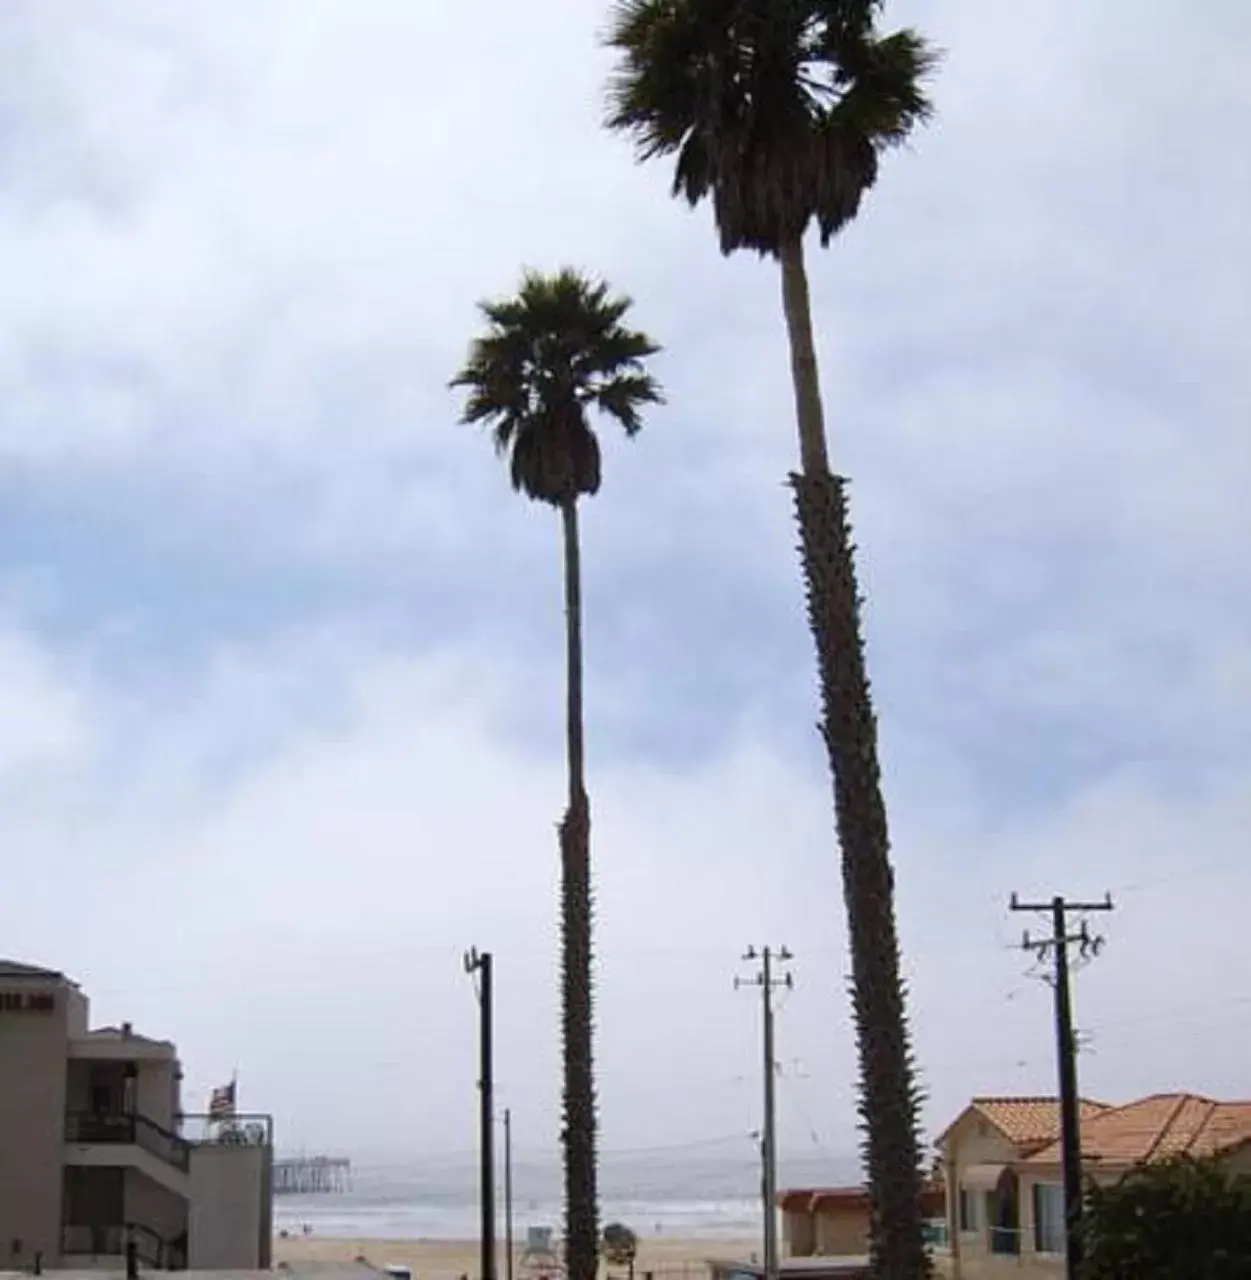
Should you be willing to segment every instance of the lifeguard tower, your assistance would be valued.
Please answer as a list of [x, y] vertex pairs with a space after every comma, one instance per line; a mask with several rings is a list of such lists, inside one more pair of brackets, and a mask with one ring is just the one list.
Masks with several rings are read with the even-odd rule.
[[562, 1280], [564, 1270], [552, 1227], [531, 1226], [527, 1228], [525, 1245], [519, 1261], [521, 1273], [530, 1280]]

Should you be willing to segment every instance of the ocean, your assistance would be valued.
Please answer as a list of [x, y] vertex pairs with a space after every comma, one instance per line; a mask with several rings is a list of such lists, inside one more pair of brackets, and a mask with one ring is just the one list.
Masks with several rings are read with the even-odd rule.
[[[473, 1239], [480, 1228], [475, 1157], [456, 1157], [403, 1164], [353, 1163], [350, 1189], [335, 1193], [275, 1197], [275, 1229], [299, 1233], [307, 1226], [320, 1237], [372, 1239]], [[601, 1221], [626, 1223], [639, 1235], [713, 1239], [752, 1237], [761, 1231], [760, 1168], [753, 1156], [656, 1151], [624, 1155], [604, 1154], [600, 1171]], [[516, 1159], [513, 1174], [514, 1238], [524, 1242], [527, 1227], [552, 1227], [559, 1234], [561, 1220], [560, 1169], [554, 1163]], [[778, 1187], [846, 1185], [860, 1180], [856, 1157], [807, 1156], [780, 1159]], [[496, 1191], [500, 1237], [504, 1229], [503, 1187]]]

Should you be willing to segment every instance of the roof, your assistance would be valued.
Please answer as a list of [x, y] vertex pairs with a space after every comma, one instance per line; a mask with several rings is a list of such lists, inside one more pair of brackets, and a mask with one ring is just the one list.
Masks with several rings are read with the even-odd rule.
[[795, 1211], [813, 1211], [818, 1201], [829, 1203], [836, 1202], [851, 1205], [868, 1204], [868, 1189], [862, 1186], [839, 1186], [841, 1187], [787, 1189], [777, 1192], [777, 1203], [781, 1209]]
[[65, 975], [60, 972], [8, 959], [0, 959], [0, 977], [7, 978], [26, 978], [65, 981]]
[[[1083, 1159], [1114, 1165], [1132, 1165], [1182, 1155], [1204, 1158], [1251, 1142], [1251, 1101], [1221, 1102], [1190, 1093], [1162, 1093], [1082, 1117], [1081, 1134]], [[1061, 1158], [1059, 1141], [1055, 1139], [1029, 1156], [1029, 1164], [1058, 1164]]]
[[[975, 1111], [996, 1128], [1013, 1144], [1023, 1149], [1035, 1148], [1057, 1141], [1060, 1133], [1060, 1102], [1055, 1096], [975, 1097], [967, 1108], [935, 1139], [940, 1144], [970, 1110]], [[1111, 1109], [1108, 1104], [1083, 1098], [1080, 1102], [1080, 1114], [1083, 1122]]]
[[[868, 1209], [870, 1205], [870, 1193], [865, 1185], [820, 1188], [787, 1189], [777, 1193], [776, 1201], [781, 1210], [797, 1213], [814, 1213], [835, 1207]], [[927, 1179], [922, 1188], [923, 1197], [930, 1203], [945, 1196], [941, 1185]]]
[[90, 1030], [86, 1034], [85, 1039], [89, 1041], [124, 1041], [173, 1049], [172, 1042], [156, 1039], [139, 1034], [130, 1029], [106, 1026]]

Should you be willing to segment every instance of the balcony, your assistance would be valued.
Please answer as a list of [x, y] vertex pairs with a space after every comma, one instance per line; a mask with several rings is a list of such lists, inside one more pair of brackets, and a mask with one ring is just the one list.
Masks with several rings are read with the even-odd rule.
[[61, 1256], [66, 1259], [125, 1259], [128, 1244], [133, 1243], [137, 1262], [151, 1269], [181, 1270], [186, 1268], [185, 1242], [167, 1241], [152, 1229], [142, 1224], [130, 1223], [105, 1226], [64, 1225], [61, 1232]]
[[83, 1112], [71, 1112], [66, 1115], [65, 1142], [77, 1145], [134, 1145], [184, 1174], [189, 1170], [190, 1143], [142, 1115]]
[[923, 1237], [927, 1246], [933, 1249], [946, 1250], [950, 1248], [949, 1228], [946, 1219], [927, 1219], [923, 1221]]
[[237, 1114], [228, 1118], [219, 1118], [204, 1114], [184, 1114], [179, 1117], [179, 1128], [182, 1139], [189, 1146], [210, 1145], [255, 1148], [273, 1146], [273, 1121], [270, 1115], [261, 1113], [249, 1114]]
[[989, 1250], [991, 1254], [1003, 1256], [1015, 1256], [1021, 1254], [1021, 1239], [1022, 1233], [1019, 1228], [997, 1226], [989, 1229]]

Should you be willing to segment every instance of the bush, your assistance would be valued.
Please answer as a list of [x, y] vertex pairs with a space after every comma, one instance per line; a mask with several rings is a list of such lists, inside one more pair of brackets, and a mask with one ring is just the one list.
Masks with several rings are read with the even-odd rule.
[[1114, 1185], [1090, 1187], [1083, 1221], [1085, 1257], [1081, 1280], [1247, 1280], [1251, 1275], [1251, 1178], [1231, 1173], [1216, 1162], [1181, 1158], [1135, 1169]]
[[610, 1264], [632, 1266], [636, 1256], [638, 1247], [638, 1240], [634, 1231], [624, 1224], [615, 1222], [607, 1225], [603, 1231], [603, 1255]]

